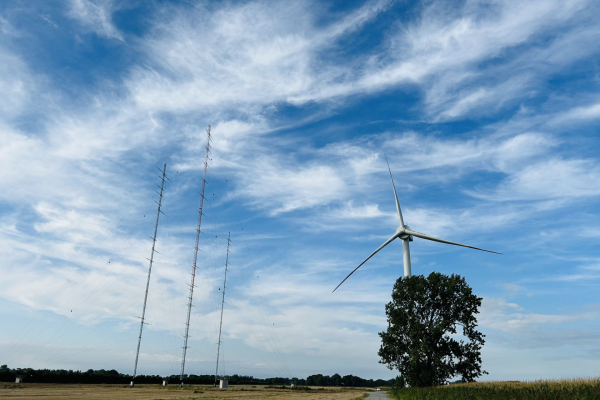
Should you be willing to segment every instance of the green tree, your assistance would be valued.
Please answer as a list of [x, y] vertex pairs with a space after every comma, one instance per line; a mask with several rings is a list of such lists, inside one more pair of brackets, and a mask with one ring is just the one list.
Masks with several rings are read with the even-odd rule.
[[324, 384], [324, 376], [321, 374], [315, 374], [317, 375], [312, 375], [308, 377], [307, 378], [307, 385], [314, 386], [323, 386]]
[[[391, 302], [385, 306], [389, 329], [379, 334], [383, 342], [378, 354], [381, 358], [380, 363], [386, 364], [389, 369], [396, 369], [401, 373], [398, 382], [414, 387], [430, 386], [445, 384], [451, 377], [460, 376], [463, 382], [469, 382], [488, 372], [482, 371], [480, 351], [484, 343], [484, 335], [476, 330], [477, 324], [476, 315], [481, 304], [481, 298], [474, 295], [464, 279], [457, 275], [448, 276], [440, 273], [431, 273], [428, 277], [418, 276], [398, 279], [394, 285]], [[456, 336], [458, 326], [462, 327], [462, 338]]]
[[331, 385], [336, 386], [341, 386], [342, 382], [342, 377], [338, 374], [336, 373], [331, 376]]
[[356, 379], [357, 377], [352, 376], [354, 375], [347, 375], [342, 378], [342, 384], [345, 386], [352, 387], [356, 386]]

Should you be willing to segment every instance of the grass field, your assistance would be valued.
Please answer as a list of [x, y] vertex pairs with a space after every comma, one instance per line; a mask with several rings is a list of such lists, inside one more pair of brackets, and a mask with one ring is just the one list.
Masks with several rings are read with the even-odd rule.
[[366, 391], [372, 391], [373, 389], [312, 388], [308, 390], [291, 390], [278, 387], [258, 386], [231, 386], [226, 390], [220, 390], [210, 386], [193, 385], [180, 388], [176, 385], [164, 387], [157, 385], [140, 385], [133, 388], [122, 385], [97, 385], [59, 384], [42, 384], [28, 383], [22, 384], [0, 383], [0, 399], [16, 399], [20, 400], [39, 399], [49, 400], [70, 399], [102, 400], [149, 399], [237, 399], [241, 400], [266, 399], [272, 400], [283, 399], [338, 400], [358, 400], [363, 398]]
[[461, 384], [428, 388], [410, 388], [391, 391], [389, 396], [397, 400], [477, 400], [482, 399], [499, 400], [600, 400], [600, 379], [593, 379], [585, 380], [546, 381], [526, 382], [496, 382]]

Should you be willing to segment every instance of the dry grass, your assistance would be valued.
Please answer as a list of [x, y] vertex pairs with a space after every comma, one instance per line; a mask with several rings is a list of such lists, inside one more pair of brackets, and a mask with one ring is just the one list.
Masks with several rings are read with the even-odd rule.
[[359, 390], [352, 390], [333, 388], [314, 388], [310, 390], [292, 390], [261, 386], [232, 386], [227, 390], [220, 390], [210, 386], [195, 385], [179, 388], [176, 384], [165, 387], [157, 385], [139, 385], [133, 388], [123, 385], [43, 384], [28, 383], [23, 384], [1, 383], [0, 388], [0, 398], [24, 400], [37, 399], [51, 400], [64, 399], [108, 400], [134, 399], [138, 400], [179, 399], [241, 399], [273, 400], [282, 399], [339, 400], [357, 400], [361, 399], [365, 391], [373, 389]]

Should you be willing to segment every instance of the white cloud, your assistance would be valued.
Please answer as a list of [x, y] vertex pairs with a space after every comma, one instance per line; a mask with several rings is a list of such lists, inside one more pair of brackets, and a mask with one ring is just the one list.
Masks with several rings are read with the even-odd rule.
[[86, 28], [94, 32], [99, 36], [122, 41], [123, 37], [121, 33], [112, 21], [112, 14], [115, 10], [115, 5], [113, 0], [70, 0], [70, 7], [68, 16], [78, 21]]
[[250, 178], [238, 192], [242, 195], [255, 199], [260, 207], [270, 209], [272, 214], [276, 214], [302, 208], [309, 208], [316, 205], [324, 204], [343, 197], [345, 190], [344, 182], [338, 177], [334, 169], [326, 165], [302, 166], [296, 170], [281, 168], [277, 162], [265, 162], [264, 160], [255, 162], [256, 169], [260, 171], [260, 174], [244, 174], [244, 178]]
[[558, 117], [559, 121], [566, 120], [579, 120], [600, 119], [600, 103], [599, 103], [589, 105], [580, 107], [576, 107], [570, 110], [564, 114]]
[[401, 153], [391, 158], [393, 170], [408, 171], [430, 170], [440, 168], [477, 168], [497, 170], [502, 172], [509, 173], [521, 166], [525, 165], [537, 156], [542, 155], [556, 145], [556, 141], [549, 135], [533, 132], [520, 133], [506, 137], [490, 135], [484, 137], [464, 140], [452, 139], [438, 139], [411, 132], [393, 136], [384, 142], [385, 148], [392, 148]]
[[[336, 47], [338, 39], [353, 33], [388, 8], [387, 2], [372, 2], [354, 11], [338, 22], [325, 26], [316, 26], [315, 5], [309, 2], [273, 3], [252, 2], [241, 6], [224, 6], [212, 13], [203, 6], [196, 6], [183, 12], [170, 10], [162, 14], [168, 16], [167, 22], [158, 23], [154, 38], [147, 41], [147, 52], [151, 63], [144, 69], [135, 69], [127, 82], [137, 102], [145, 108], [183, 111], [200, 107], [214, 107], [225, 103], [242, 105], [284, 102], [300, 105], [308, 102], [340, 99], [358, 93], [381, 91], [402, 83], [421, 83], [426, 91], [426, 105], [437, 120], [457, 118], [474, 109], [498, 109], [527, 93], [531, 86], [530, 62], [516, 75], [507, 68], [491, 82], [483, 83], [484, 70], [478, 70], [478, 63], [494, 59], [505, 51], [526, 44], [550, 26], [571, 28], [588, 2], [529, 2], [525, 10], [518, 2], [498, 1], [493, 3], [471, 2], [459, 9], [445, 9], [436, 4], [426, 8], [419, 22], [401, 28], [386, 46], [367, 56], [359, 56], [342, 64], [324, 60], [323, 52]], [[545, 61], [541, 57], [557, 57], [557, 52], [573, 52], [573, 46], [559, 46], [552, 52], [540, 53], [534, 61], [538, 64]], [[579, 59], [594, 50], [587, 47], [588, 51], [577, 54]]]
[[[0, 57], [3, 61], [0, 65], [0, 91], [3, 95], [0, 98], [0, 115], [6, 120], [14, 117], [25, 111], [27, 106], [31, 103], [31, 94], [39, 89], [35, 79], [25, 62], [17, 55], [0, 46]], [[0, 129], [5, 130], [8, 127], [0, 125]]]
[[353, 201], [349, 201], [341, 208], [333, 210], [328, 215], [330, 218], [343, 220], [354, 219], [376, 218], [380, 217], [384, 217], [388, 219], [397, 217], [396, 215], [391, 213], [384, 213], [379, 209], [379, 205], [375, 204], [367, 204], [363, 206], [354, 206]]
[[430, 92], [430, 102], [429, 106], [430, 112], [437, 116], [434, 120], [439, 121], [451, 120], [462, 117], [469, 113], [474, 115], [493, 114], [504, 107], [505, 103], [517, 98], [521, 97], [530, 85], [530, 77], [521, 75], [514, 78], [509, 79], [491, 87], [481, 86], [475, 89], [468, 89], [457, 93], [453, 96], [447, 99], [447, 102], [442, 102], [436, 99], [434, 94]]
[[482, 328], [496, 330], [517, 335], [526, 333], [530, 330], [538, 327], [542, 325], [558, 325], [582, 321], [593, 321], [598, 319], [598, 312], [594, 311], [574, 313], [572, 314], [549, 314], [525, 313], [523, 307], [513, 303], [509, 303], [502, 299], [484, 297], [478, 320]]
[[[503, 102], [526, 95], [533, 75], [526, 66], [532, 65], [524, 61], [516, 73], [514, 67], [501, 71], [496, 60], [502, 65], [501, 54], [527, 44], [538, 35], [546, 35], [548, 27], [556, 28], [576, 23], [568, 20], [578, 17], [578, 13], [589, 4], [585, 1], [572, 2], [568, 4], [558, 1], [541, 1], [529, 2], [525, 5], [514, 1], [498, 1], [490, 2], [470, 1], [463, 8], [457, 10], [435, 3], [426, 10], [421, 21], [402, 32], [403, 36], [398, 39], [411, 54], [411, 58], [401, 63], [397, 70], [418, 70], [422, 76], [428, 76], [426, 99], [429, 111], [440, 120], [461, 117], [476, 108], [491, 109], [481, 107], [486, 103], [493, 109], [501, 108]], [[478, 64], [486, 61], [492, 61], [487, 68]], [[556, 57], [557, 50], [551, 55]], [[536, 60], [537, 65], [542, 60]]]
[[3, 35], [8, 36], [19, 36], [20, 33], [14, 27], [4, 16], [0, 16], [0, 30]]
[[[510, 177], [555, 147], [558, 143], [552, 137], [538, 133], [526, 133], [508, 137], [490, 137], [467, 140], [442, 139], [410, 132], [402, 134], [371, 135], [369, 144], [350, 142], [339, 142], [321, 149], [315, 149], [298, 144], [293, 154], [300, 156], [313, 152], [314, 156], [310, 162], [301, 162], [295, 157], [278, 158], [269, 154], [278, 141], [272, 135], [262, 138], [257, 137], [241, 139], [245, 143], [241, 147], [239, 137], [235, 142], [238, 149], [228, 148], [227, 157], [234, 161], [221, 166], [233, 169], [239, 177], [240, 187], [237, 192], [246, 198], [256, 207], [278, 213], [318, 206], [331, 206], [325, 215], [318, 217], [333, 220], [344, 215], [379, 217], [384, 216], [376, 209], [378, 205], [374, 203], [359, 211], [347, 203], [348, 196], [364, 196], [362, 201], [372, 201], [373, 193], [378, 193], [389, 186], [386, 166], [381, 157], [380, 149], [385, 149], [392, 164], [392, 172], [403, 175], [410, 171], [421, 173], [398, 182], [398, 192], [409, 190], [422, 180], [454, 180], [475, 170], [500, 172]], [[443, 217], [439, 210], [414, 210], [416, 220], [427, 220], [434, 230], [450, 224], [447, 217]], [[243, 157], [250, 149], [255, 158], [249, 163]], [[433, 170], [441, 171], [433, 176], [427, 172]]]
[[359, 28], [386, 9], [388, 1], [370, 2], [338, 21], [324, 27], [317, 26], [315, 11], [323, 7], [312, 2], [253, 2], [240, 5], [225, 5], [211, 12], [202, 5], [160, 14], [167, 21], [158, 23], [154, 37], [146, 41], [150, 67], [133, 69], [127, 84], [138, 104], [145, 108], [178, 111], [209, 107], [253, 104], [264, 105], [288, 100], [310, 88], [340, 77], [348, 70], [345, 66], [324, 64], [320, 59], [321, 52], [335, 46], [336, 40]]
[[580, 236], [585, 237], [593, 238], [600, 237], [600, 228], [596, 227], [586, 227], [588, 228], [583, 228], [579, 233]]
[[[397, 34], [391, 39], [385, 52], [375, 55], [376, 62], [371, 61], [364, 74], [353, 74], [342, 81], [318, 86], [292, 99], [299, 103], [314, 100], [324, 100], [334, 97], [385, 90], [398, 85], [418, 83], [425, 91], [425, 103], [434, 120], [455, 119], [486, 103], [500, 109], [501, 103], [526, 95], [531, 85], [532, 73], [528, 71], [535, 64], [525, 61], [517, 75], [511, 67], [499, 74], [493, 61], [499, 61], [500, 55], [521, 46], [526, 46], [539, 35], [546, 35], [548, 27], [576, 27], [580, 12], [590, 5], [588, 1], [581, 1], [566, 3], [558, 1], [541, 1], [529, 2], [525, 5], [514, 1], [472, 1], [459, 8], [434, 2], [426, 8], [418, 22], [399, 27]], [[536, 66], [541, 62], [560, 59], [563, 64], [568, 58], [561, 55], [567, 53], [574, 56], [571, 61], [596, 51], [583, 44], [575, 42], [570, 46], [556, 47], [553, 52], [544, 53], [547, 60], [535, 59]], [[480, 66], [487, 61], [492, 61], [488, 68]]]
[[600, 189], [596, 183], [600, 181], [600, 165], [594, 160], [578, 160], [551, 159], [530, 165], [513, 174], [503, 181], [492, 193], [478, 192], [470, 192], [473, 196], [497, 201], [574, 199], [600, 195]]
[[40, 14], [40, 18], [44, 20], [49, 24], [55, 28], [58, 28], [58, 25], [53, 21], [49, 15]]

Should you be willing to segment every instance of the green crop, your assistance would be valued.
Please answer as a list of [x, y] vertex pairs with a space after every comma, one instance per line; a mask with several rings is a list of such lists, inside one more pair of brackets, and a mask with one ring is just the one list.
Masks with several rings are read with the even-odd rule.
[[458, 384], [425, 388], [410, 388], [394, 389], [390, 391], [390, 396], [397, 400], [477, 400], [482, 399], [493, 400], [600, 400], [600, 379], [578, 379], [576, 380], [517, 382], [493, 382]]

